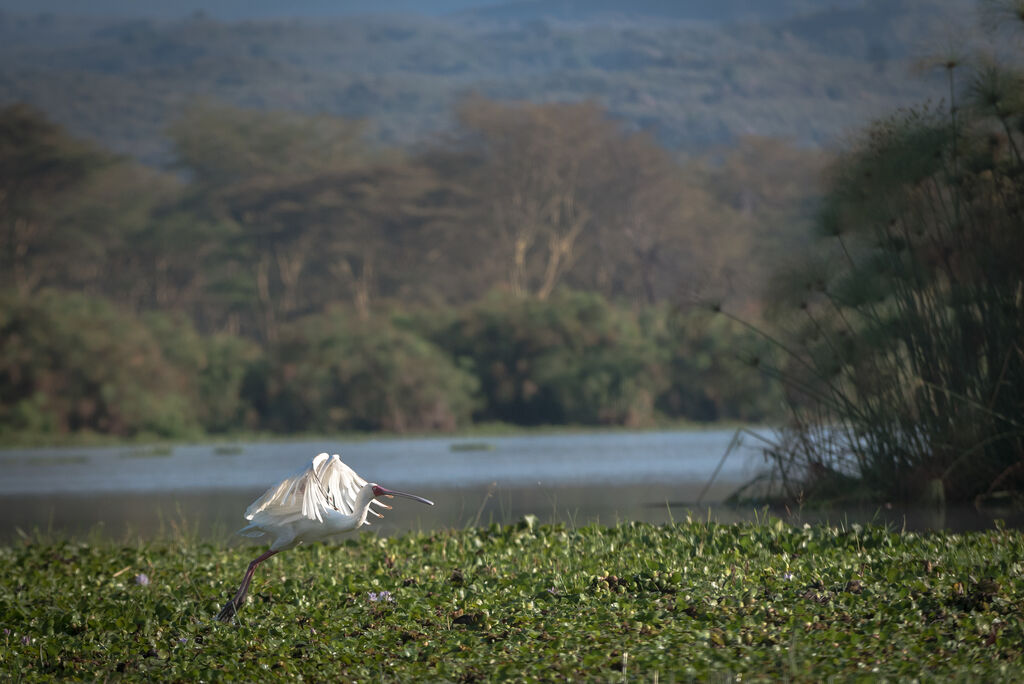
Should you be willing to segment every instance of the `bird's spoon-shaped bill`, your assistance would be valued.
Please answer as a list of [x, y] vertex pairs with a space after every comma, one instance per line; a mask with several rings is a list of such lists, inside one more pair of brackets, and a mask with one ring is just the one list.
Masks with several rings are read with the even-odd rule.
[[384, 496], [392, 497], [397, 496], [407, 498], [432, 506], [435, 504], [432, 501], [416, 495], [384, 488], [374, 484], [373, 491], [375, 497]]

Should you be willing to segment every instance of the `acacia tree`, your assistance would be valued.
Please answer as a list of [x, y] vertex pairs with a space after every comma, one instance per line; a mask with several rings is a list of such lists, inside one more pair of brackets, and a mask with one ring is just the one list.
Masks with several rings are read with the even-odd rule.
[[684, 168], [666, 151], [645, 135], [635, 134], [617, 138], [609, 148], [608, 172], [613, 181], [595, 200], [596, 227], [586, 244], [587, 250], [572, 281], [588, 288], [594, 288], [613, 296], [626, 296], [652, 304], [676, 293], [688, 280], [705, 275], [703, 265], [710, 261], [706, 242], [717, 234], [712, 198], [704, 186], [703, 178], [691, 168]]
[[349, 170], [363, 163], [368, 151], [361, 141], [362, 125], [334, 117], [311, 117], [288, 113], [251, 111], [199, 102], [171, 127], [179, 164], [192, 175], [193, 195], [191, 202], [198, 212], [235, 226], [233, 243], [223, 256], [236, 263], [223, 264], [224, 282], [233, 281], [251, 290], [261, 312], [256, 326], [264, 339], [276, 340], [281, 322], [300, 312], [303, 304], [302, 278], [318, 253], [317, 235], [307, 222], [307, 198], [299, 191], [317, 179]]
[[181, 304], [177, 289], [196, 276], [194, 256], [190, 251], [188, 264], [171, 279], [168, 266], [186, 246], [178, 239], [178, 250], [161, 249], [158, 255], [144, 248], [151, 241], [154, 214], [161, 205], [175, 203], [182, 184], [174, 177], [104, 151], [88, 143], [73, 138], [39, 112], [24, 105], [13, 105], [0, 111], [0, 283], [24, 296], [48, 286], [104, 295], [135, 308], [156, 304], [169, 307]]
[[47, 280], [65, 273], [62, 263], [75, 263], [68, 256], [75, 253], [81, 234], [73, 234], [74, 225], [62, 220], [62, 211], [91, 176], [113, 160], [110, 156], [88, 144], [75, 140], [37, 111], [25, 105], [17, 104], [0, 109], [0, 223], [2, 227], [2, 246], [0, 250], [0, 281], [24, 295], [31, 293]]
[[309, 263], [307, 303], [315, 310], [322, 310], [335, 301], [340, 287], [361, 319], [367, 320], [376, 297], [399, 291], [415, 269], [420, 230], [431, 220], [432, 212], [425, 198], [437, 187], [436, 179], [427, 169], [397, 159], [370, 163], [351, 170], [321, 174], [279, 189], [280, 196], [273, 199], [274, 207], [266, 208], [264, 215], [285, 224], [301, 224], [316, 247]]
[[694, 246], [700, 253], [701, 278], [712, 286], [705, 296], [726, 297], [735, 302], [742, 302], [747, 312], [758, 311], [763, 303], [763, 294], [776, 266], [785, 262], [806, 243], [822, 193], [821, 181], [828, 155], [820, 150], [802, 148], [778, 139], [749, 136], [739, 139], [730, 148], [711, 151], [699, 161], [689, 166], [699, 185], [709, 196], [710, 213], [702, 217], [708, 228], [695, 236]]
[[203, 274], [199, 266], [208, 242], [201, 239], [194, 216], [182, 225], [169, 226], [164, 215], [177, 205], [183, 189], [181, 181], [169, 174], [128, 161], [120, 161], [106, 166], [90, 176], [81, 186], [75, 200], [65, 205], [60, 221], [68, 227], [62, 232], [78, 237], [73, 241], [75, 257], [64, 261], [66, 286], [105, 296], [131, 309], [138, 311], [156, 308], [190, 311], [197, 297]]
[[460, 107], [461, 138], [427, 162], [442, 171], [457, 209], [445, 239], [450, 255], [462, 263], [461, 276], [493, 286], [496, 282], [517, 296], [549, 297], [555, 286], [563, 283], [647, 302], [657, 301], [696, 284], [722, 281], [739, 260], [736, 253], [749, 248], [751, 231], [736, 209], [712, 190], [717, 176], [700, 163], [681, 164], [647, 135], [626, 131], [594, 103], [560, 104], [501, 103], [473, 97]]
[[466, 152], [477, 161], [465, 180], [477, 202], [468, 220], [487, 244], [479, 252], [493, 255], [504, 275], [505, 284], [514, 295], [547, 298], [579, 256], [580, 240], [595, 223], [594, 208], [597, 198], [610, 187], [609, 147], [622, 133], [595, 103], [569, 104], [504, 104], [473, 97], [462, 104], [458, 111]]

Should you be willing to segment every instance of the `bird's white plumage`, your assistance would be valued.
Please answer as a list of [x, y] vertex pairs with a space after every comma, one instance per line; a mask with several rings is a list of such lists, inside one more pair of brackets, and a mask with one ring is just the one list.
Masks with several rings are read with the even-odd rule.
[[314, 457], [310, 465], [269, 489], [246, 509], [245, 518], [252, 521], [260, 514], [271, 514], [278, 523], [286, 523], [305, 518], [322, 522], [326, 511], [335, 510], [347, 515], [352, 514], [358, 491], [368, 483], [359, 476], [335, 454], [331, 457], [325, 452]]
[[383, 518], [370, 508], [373, 504], [390, 509], [388, 505], [376, 500], [377, 496], [409, 498], [431, 506], [433, 502], [416, 495], [383, 488], [360, 477], [335, 454], [320, 453], [313, 458], [309, 466], [270, 488], [246, 509], [245, 518], [251, 522], [238, 533], [251, 537], [272, 536], [269, 550], [252, 561], [235, 596], [223, 607], [216, 619], [223, 621], [230, 620], [244, 602], [256, 568], [262, 562], [279, 552], [299, 544], [324, 540], [335, 535], [353, 531], [365, 524], [368, 512]]

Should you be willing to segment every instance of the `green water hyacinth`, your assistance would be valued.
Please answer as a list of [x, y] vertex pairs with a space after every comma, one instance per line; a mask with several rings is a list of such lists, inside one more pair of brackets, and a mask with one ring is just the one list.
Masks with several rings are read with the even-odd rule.
[[[320, 681], [568, 681], [666, 681], [718, 679], [816, 681], [824, 679], [958, 681], [1021, 681], [1024, 673], [1024, 533], [1000, 528], [967, 534], [901, 532], [874, 526], [796, 526], [772, 519], [733, 525], [689, 521], [661, 526], [629, 522], [611, 527], [528, 524], [378, 537], [368, 533], [338, 545], [304, 545], [278, 557], [272, 571], [254, 580], [250, 600], [258, 604], [227, 625], [212, 617], [235, 588], [233, 573], [254, 551], [184, 538], [138, 545], [31, 538], [0, 550], [0, 624], [6, 626], [0, 651], [0, 677], [26, 681], [81, 680], [265, 681], [300, 677]], [[141, 573], [156, 579], [143, 589], [132, 580]]]

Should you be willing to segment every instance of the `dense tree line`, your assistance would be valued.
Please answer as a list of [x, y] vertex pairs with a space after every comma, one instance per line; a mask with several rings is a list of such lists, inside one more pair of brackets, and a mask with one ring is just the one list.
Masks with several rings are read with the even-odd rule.
[[0, 285], [26, 295], [50, 285], [107, 297], [129, 311], [172, 310], [188, 316], [201, 331], [240, 334], [263, 342], [278, 339], [281, 327], [296, 317], [345, 305], [364, 318], [383, 306], [465, 305], [492, 288], [545, 300], [559, 285], [597, 292], [610, 299], [652, 304], [696, 293], [752, 300], [764, 282], [772, 258], [786, 252], [803, 233], [820, 154], [754, 138], [711, 158], [679, 161], [643, 134], [628, 133], [593, 104], [501, 104], [476, 98], [462, 104], [460, 133], [415, 151], [373, 147], [360, 136], [361, 125], [343, 119], [243, 110], [206, 103], [197, 104], [170, 130], [177, 152], [173, 172], [160, 172], [74, 139], [33, 109], [20, 104], [0, 110], [2, 244]]
[[[0, 110], [2, 354], [0, 421], [8, 432], [92, 430], [120, 434], [234, 430], [449, 429], [476, 419], [522, 423], [647, 424], [662, 416], [700, 420], [767, 418], [779, 404], [758, 379], [743, 379], [745, 347], [759, 343], [689, 311], [699, 295], [731, 296], [753, 309], [769, 258], [798, 236], [805, 186], [818, 167], [818, 155], [756, 139], [711, 159], [678, 160], [644, 135], [626, 131], [592, 103], [537, 105], [470, 98], [459, 108], [459, 131], [414, 151], [382, 148], [366, 141], [360, 124], [337, 118], [261, 112], [199, 101], [171, 129], [177, 166], [163, 173], [75, 139], [31, 108], [20, 104]], [[791, 228], [767, 238], [761, 225], [784, 215]]]
[[773, 353], [766, 343], [726, 320], [657, 306], [638, 313], [612, 305], [599, 295], [561, 290], [545, 301], [495, 294], [471, 306], [361, 319], [353, 313], [339, 311], [302, 316], [281, 332], [280, 339], [265, 345], [225, 333], [201, 335], [187, 318], [159, 311], [133, 317], [105, 299], [47, 288], [28, 297], [8, 292], [0, 303], [0, 432], [4, 439], [27, 439], [80, 432], [133, 436], [190, 437], [243, 431], [300, 432], [453, 430], [475, 421], [497, 421], [526, 425], [555, 424], [646, 426], [665, 418], [761, 420], [778, 416], [782, 398], [778, 387], [751, 368], [751, 359]]

